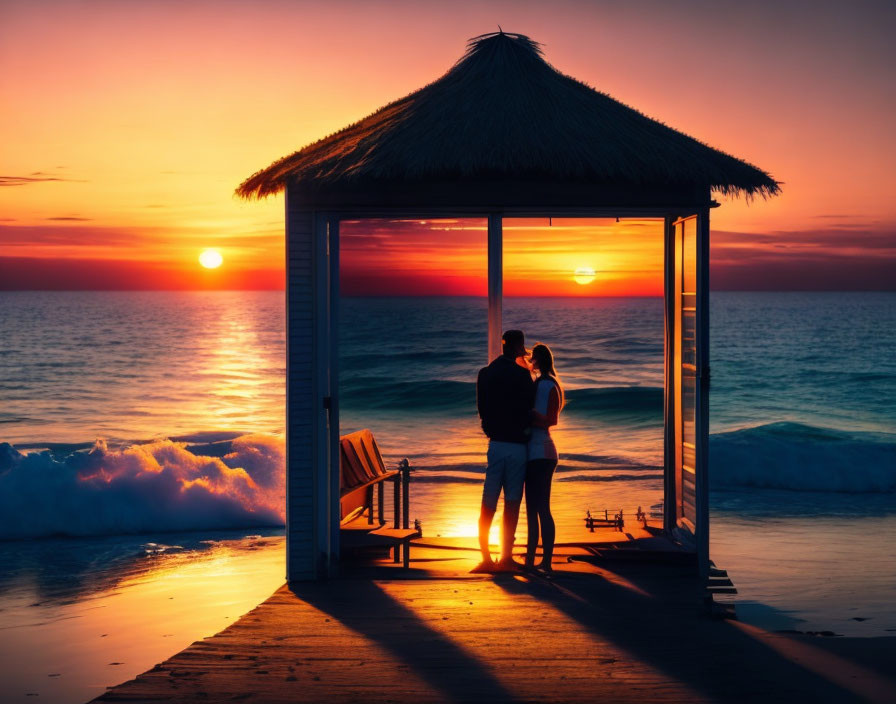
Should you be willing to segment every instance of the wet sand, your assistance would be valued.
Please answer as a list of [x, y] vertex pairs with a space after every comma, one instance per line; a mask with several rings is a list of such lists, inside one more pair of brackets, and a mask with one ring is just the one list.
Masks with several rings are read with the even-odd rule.
[[[200, 637], [213, 635], [264, 600], [282, 582], [284, 573], [284, 539], [282, 535], [252, 536], [233, 531], [201, 534], [162, 534], [155, 542], [136, 547], [148, 538], [122, 536], [93, 539], [58, 539], [4, 544], [3, 583], [0, 587], [0, 660], [3, 666], [0, 688], [0, 704], [40, 701], [55, 704], [79, 704], [106, 691], [107, 686], [128, 680]], [[205, 536], [216, 538], [197, 544]]]

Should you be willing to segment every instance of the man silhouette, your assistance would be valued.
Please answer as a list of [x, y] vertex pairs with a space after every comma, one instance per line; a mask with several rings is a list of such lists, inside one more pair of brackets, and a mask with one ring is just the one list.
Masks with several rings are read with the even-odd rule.
[[[474, 572], [490, 572], [516, 569], [512, 552], [525, 480], [530, 412], [534, 404], [535, 385], [528, 370], [516, 362], [526, 354], [524, 335], [521, 330], [507, 330], [502, 339], [502, 355], [480, 370], [477, 381], [477, 404], [483, 431], [489, 438], [486, 470], [479, 522], [479, 543], [483, 561], [475, 568]], [[504, 493], [504, 508], [502, 526], [501, 556], [498, 563], [493, 562], [489, 549], [489, 534], [502, 488]]]

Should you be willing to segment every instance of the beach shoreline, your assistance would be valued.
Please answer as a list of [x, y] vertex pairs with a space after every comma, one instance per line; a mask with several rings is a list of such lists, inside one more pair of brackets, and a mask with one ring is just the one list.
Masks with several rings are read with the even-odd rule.
[[77, 704], [101, 693], [109, 686], [133, 677], [163, 658], [200, 638], [210, 636], [256, 606], [282, 583], [285, 567], [282, 530], [216, 531], [0, 542], [0, 612], [4, 618], [0, 634], [0, 659], [5, 665], [0, 701], [4, 704], [37, 700], [57, 704]]

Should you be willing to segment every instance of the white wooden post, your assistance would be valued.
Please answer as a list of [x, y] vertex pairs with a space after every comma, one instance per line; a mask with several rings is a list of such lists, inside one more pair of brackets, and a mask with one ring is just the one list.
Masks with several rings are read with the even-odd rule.
[[340, 302], [339, 249], [339, 218], [329, 218], [328, 225], [329, 264], [329, 392], [329, 471], [330, 493], [329, 499], [330, 513], [329, 517], [330, 539], [330, 560], [329, 573], [331, 577], [335, 574], [340, 552], [340, 495], [341, 483], [340, 468], [339, 387], [338, 383], [339, 377], [338, 354]]
[[288, 581], [320, 579], [332, 575], [336, 569], [339, 547], [338, 407], [334, 401], [335, 394], [336, 314], [333, 292], [338, 290], [338, 224], [325, 213], [313, 212], [292, 201], [287, 189], [286, 198], [287, 319], [286, 440], [286, 568]]
[[325, 578], [335, 573], [338, 559], [338, 512], [339, 508], [338, 485], [334, 496], [333, 475], [338, 473], [338, 467], [333, 471], [334, 460], [338, 464], [338, 454], [332, 454], [333, 447], [331, 430], [332, 396], [331, 392], [333, 324], [331, 305], [331, 262], [330, 255], [331, 233], [331, 219], [326, 212], [315, 212], [313, 220], [312, 255], [313, 279], [311, 307], [312, 323], [312, 344], [307, 351], [312, 357], [311, 455], [313, 484], [312, 525], [313, 533], [312, 548], [314, 555], [314, 578]]
[[314, 546], [314, 508], [313, 415], [315, 392], [313, 356], [313, 318], [312, 313], [314, 280], [313, 255], [314, 215], [293, 202], [287, 188], [286, 197], [286, 322], [287, 329], [286, 360], [286, 576], [288, 581], [312, 579], [317, 575]]
[[503, 249], [502, 218], [501, 214], [489, 214], [488, 219], [488, 361], [489, 363], [501, 354], [503, 293]]

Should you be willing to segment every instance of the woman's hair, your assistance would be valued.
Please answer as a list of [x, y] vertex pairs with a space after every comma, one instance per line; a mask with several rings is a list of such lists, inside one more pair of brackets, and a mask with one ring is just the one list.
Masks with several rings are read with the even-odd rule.
[[562, 410], [565, 400], [565, 395], [561, 384], [555, 369], [553, 355], [549, 347], [541, 343], [537, 343], [532, 350], [531, 356], [533, 361], [537, 366], [541, 376], [551, 378], [557, 386], [560, 397], [560, 407]]

